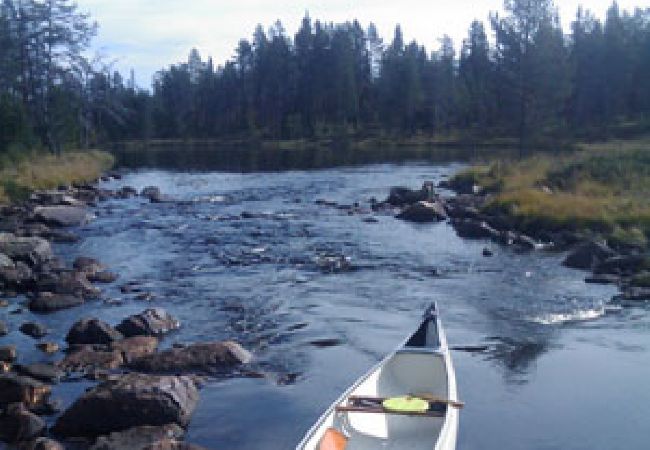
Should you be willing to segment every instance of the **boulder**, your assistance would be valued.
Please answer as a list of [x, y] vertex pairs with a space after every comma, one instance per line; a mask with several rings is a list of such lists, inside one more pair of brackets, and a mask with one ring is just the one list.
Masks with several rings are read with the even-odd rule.
[[606, 245], [604, 243], [593, 241], [588, 241], [578, 246], [567, 256], [563, 262], [564, 266], [576, 269], [590, 270], [603, 261], [616, 255], [616, 253]]
[[0, 233], [0, 252], [14, 261], [22, 261], [31, 266], [39, 266], [45, 262], [51, 260], [53, 257], [52, 249], [48, 241], [44, 239], [36, 237], [18, 237], [9, 233]]
[[29, 441], [41, 435], [45, 431], [46, 425], [43, 420], [31, 412], [21, 403], [13, 403], [6, 408], [4, 414], [0, 415], [0, 439], [9, 442]]
[[617, 256], [606, 259], [596, 266], [593, 273], [597, 274], [607, 274], [630, 275], [636, 274], [650, 268], [650, 256], [641, 254], [637, 254], [633, 255]]
[[500, 233], [483, 221], [478, 221], [470, 219], [453, 220], [452, 223], [459, 237], [471, 239], [500, 239]]
[[141, 336], [159, 336], [167, 333], [180, 327], [180, 323], [173, 317], [163, 309], [159, 308], [152, 308], [146, 310], [141, 313], [131, 316], [123, 320], [116, 328], [120, 332], [126, 337]]
[[83, 304], [84, 300], [82, 297], [68, 294], [54, 294], [50, 292], [41, 292], [29, 302], [28, 306], [31, 311], [41, 313], [48, 313], [79, 306]]
[[95, 344], [110, 344], [115, 341], [119, 341], [123, 338], [122, 334], [106, 323], [95, 318], [87, 318], [77, 321], [71, 328], [66, 337], [66, 342], [72, 345]]
[[106, 436], [100, 436], [89, 450], [119, 450], [124, 449], [141, 450], [148, 446], [167, 439], [182, 439], [185, 433], [183, 429], [176, 424], [167, 424], [160, 426], [140, 426], [128, 429], [124, 431], [114, 432]]
[[55, 434], [63, 436], [98, 436], [139, 426], [158, 426], [175, 423], [183, 427], [187, 426], [198, 401], [198, 392], [194, 381], [189, 377], [167, 376], [151, 376], [139, 374], [129, 374], [118, 378], [106, 381], [87, 392], [75, 401], [73, 405], [60, 416], [53, 428]]
[[151, 336], [136, 336], [117, 341], [112, 342], [111, 346], [111, 350], [117, 351], [121, 352], [123, 360], [127, 363], [139, 358], [155, 353], [158, 346], [158, 338]]
[[99, 283], [108, 284], [115, 282], [119, 278], [117, 274], [107, 271], [102, 271], [87, 275], [87, 279], [91, 282]]
[[0, 374], [0, 406], [9, 404], [22, 402], [29, 408], [37, 407], [47, 402], [51, 393], [50, 387], [43, 383], [30, 377], [22, 376], [14, 374]]
[[182, 348], [174, 348], [139, 358], [128, 364], [130, 368], [144, 372], [155, 373], [182, 373], [203, 372], [208, 373], [225, 371], [242, 364], [248, 364], [253, 358], [251, 354], [236, 342], [227, 341], [225, 342], [217, 342], [193, 344]]
[[529, 250], [535, 250], [537, 247], [537, 242], [532, 238], [528, 236], [521, 234], [517, 234], [513, 241], [513, 244], [517, 245], [522, 248]]
[[97, 299], [101, 294], [101, 290], [93, 286], [91, 282], [87, 279], [86, 274], [82, 272], [73, 272], [65, 271], [52, 272], [41, 275], [37, 282], [36, 289], [41, 292], [49, 292], [57, 294], [73, 295], [85, 299]]
[[88, 275], [97, 273], [106, 269], [106, 267], [97, 260], [93, 258], [85, 257], [80, 256], [75, 259], [73, 263], [73, 267], [78, 271], [82, 272]]
[[0, 287], [4, 287], [6, 289], [14, 289], [18, 291], [24, 292], [26, 291], [35, 284], [34, 273], [26, 264], [19, 260], [14, 267], [0, 267]]
[[141, 193], [141, 196], [148, 198], [151, 203], [162, 203], [173, 202], [173, 200], [170, 196], [163, 194], [158, 187], [153, 186], [149, 186], [144, 188]]
[[0, 253], [0, 268], [14, 268], [15, 266], [14, 262], [6, 255], [4, 253]]
[[16, 373], [27, 376], [37, 380], [48, 383], [56, 383], [60, 380], [62, 373], [60, 369], [53, 364], [35, 363], [36, 364], [22, 365], [19, 364], [15, 366]]
[[397, 215], [398, 219], [419, 223], [424, 223], [440, 221], [447, 219], [447, 214], [443, 205], [438, 202], [433, 202], [421, 201], [404, 208], [404, 209], [401, 213]]
[[72, 206], [46, 206], [42, 207], [36, 207], [34, 210], [35, 218], [49, 225], [66, 227], [71, 226], [77, 226], [84, 225], [92, 219], [92, 215], [88, 213], [84, 207]]
[[12, 362], [16, 360], [17, 358], [17, 351], [16, 346], [12, 345], [7, 345], [3, 346], [0, 346], [0, 361], [5, 362]]
[[64, 446], [58, 442], [48, 438], [40, 437], [24, 445], [20, 450], [65, 450]]
[[59, 351], [59, 345], [55, 343], [51, 342], [40, 342], [42, 343], [37, 343], [36, 346], [42, 352], [47, 354], [51, 354], [55, 353]]
[[113, 370], [119, 368], [124, 362], [122, 355], [120, 351], [103, 348], [101, 346], [97, 348], [91, 345], [76, 346], [63, 360], [58, 362], [57, 366], [62, 369], [69, 371], [88, 372], [99, 369], [108, 370]]
[[650, 301], [650, 288], [640, 287], [629, 287], [623, 291], [623, 293], [615, 297], [616, 300], [620, 300], [630, 302], [641, 302]]
[[125, 186], [121, 188], [116, 192], [116, 197], [122, 199], [127, 199], [133, 197], [137, 195], [137, 190], [134, 188], [130, 186]]
[[21, 325], [19, 329], [22, 333], [26, 335], [34, 338], [39, 339], [43, 337], [48, 334], [48, 330], [44, 325], [34, 322], [26, 322]]
[[434, 199], [433, 183], [429, 182], [425, 182], [420, 190], [414, 190], [401, 186], [392, 187], [386, 202], [387, 203], [393, 206], [403, 206], [416, 203], [422, 201], [430, 201]]

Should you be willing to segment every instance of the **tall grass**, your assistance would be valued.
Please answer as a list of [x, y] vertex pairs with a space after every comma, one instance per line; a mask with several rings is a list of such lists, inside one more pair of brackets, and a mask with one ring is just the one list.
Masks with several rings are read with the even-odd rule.
[[631, 141], [615, 141], [593, 145], [582, 145], [580, 150], [570, 154], [554, 155], [545, 154], [518, 161], [500, 161], [484, 166], [474, 167], [458, 176], [470, 180], [495, 193], [487, 207], [506, 211], [524, 226], [567, 227], [605, 232], [620, 239], [646, 243], [650, 233], [650, 138]]
[[99, 151], [89, 151], [85, 152], [66, 152], [59, 156], [35, 152], [19, 155], [5, 155], [0, 161], [0, 203], [6, 203], [26, 198], [33, 190], [49, 189], [77, 182], [87, 182], [97, 179], [102, 172], [112, 167], [114, 160], [110, 154]]

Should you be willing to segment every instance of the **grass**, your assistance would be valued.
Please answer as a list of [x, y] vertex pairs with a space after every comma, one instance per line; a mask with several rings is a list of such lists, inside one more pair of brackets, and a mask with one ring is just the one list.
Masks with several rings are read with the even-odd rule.
[[0, 162], [0, 204], [25, 199], [32, 191], [52, 188], [77, 182], [89, 182], [98, 178], [102, 172], [112, 167], [114, 160], [110, 154], [98, 151], [87, 151], [83, 152], [66, 152], [59, 156], [37, 152], [23, 154], [17, 157], [5, 156]]
[[650, 235], [650, 138], [580, 145], [579, 150], [562, 154], [543, 154], [517, 161], [497, 161], [486, 165], [473, 167], [457, 175], [457, 181], [475, 183], [494, 194], [486, 208], [505, 212], [516, 219], [523, 228], [541, 228], [546, 229], [567, 228], [600, 232], [623, 245], [646, 246]]

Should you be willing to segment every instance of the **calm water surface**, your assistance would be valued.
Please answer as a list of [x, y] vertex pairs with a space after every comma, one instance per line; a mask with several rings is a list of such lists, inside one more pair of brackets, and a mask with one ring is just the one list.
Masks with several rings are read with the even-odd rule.
[[[462, 241], [448, 224], [415, 225], [367, 212], [349, 215], [346, 210], [315, 204], [322, 198], [346, 205], [357, 202], [367, 211], [370, 197], [383, 199], [393, 184], [419, 185], [426, 180], [438, 181], [460, 169], [462, 164], [427, 161], [392, 163], [353, 160], [339, 168], [334, 161], [289, 163], [257, 157], [254, 164], [238, 158], [196, 160], [184, 154], [180, 168], [173, 168], [172, 159], [123, 159], [133, 169], [123, 180], [104, 184], [106, 188], [156, 186], [179, 201], [168, 204], [150, 204], [140, 198], [102, 203], [96, 210], [97, 219], [80, 231], [84, 241], [59, 248], [70, 259], [80, 254], [99, 258], [121, 275], [121, 281], [142, 280], [157, 297], [151, 304], [169, 309], [184, 325], [163, 344], [235, 338], [253, 351], [266, 378], [210, 380], [202, 391], [200, 403], [189, 428], [188, 440], [214, 449], [290, 450], [335, 397], [411, 332], [427, 303], [438, 300], [450, 345], [489, 345], [483, 353], [453, 352], [460, 396], [467, 404], [461, 415], [459, 450], [550, 449], [647, 449], [650, 436], [647, 420], [650, 415], [650, 317], [648, 308], [617, 309], [606, 304], [615, 290], [583, 283], [584, 273], [560, 267], [561, 254], [520, 253], [481, 241]], [[75, 319], [92, 314], [113, 323], [148, 306], [110, 287], [106, 297], [125, 300], [119, 307], [95, 302], [74, 310], [37, 318], [51, 327], [60, 343]], [[90, 383], [62, 383], [54, 391], [67, 404]], [[28, 360], [42, 359], [15, 330], [4, 341], [17, 343]], [[352, 270], [339, 272], [323, 267], [326, 258], [349, 258]], [[486, 245], [496, 251], [493, 259], [480, 256]], [[365, 223], [367, 217], [375, 217], [378, 223]]]

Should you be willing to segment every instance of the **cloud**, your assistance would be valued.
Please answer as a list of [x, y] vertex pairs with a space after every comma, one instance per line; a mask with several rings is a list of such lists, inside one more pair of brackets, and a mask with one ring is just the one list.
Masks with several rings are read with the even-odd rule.
[[[296, 31], [305, 12], [309, 11], [311, 18], [329, 22], [341, 22], [357, 18], [365, 26], [372, 20], [386, 41], [390, 41], [395, 25], [401, 23], [406, 40], [415, 39], [431, 50], [437, 48], [442, 35], [449, 34], [458, 45], [465, 36], [470, 23], [474, 19], [487, 20], [490, 11], [500, 10], [502, 0], [306, 0], [300, 1], [282, 0], [77, 0], [81, 10], [89, 12], [101, 27], [93, 48], [117, 61], [116, 68], [126, 73], [134, 67], [140, 87], [148, 87], [154, 71], [186, 59], [190, 49], [195, 46], [205, 58], [210, 54], [219, 65], [231, 57], [240, 38], [250, 38], [256, 25], [260, 23], [267, 27], [279, 19], [291, 35]], [[580, 2], [576, 0], [557, 0], [564, 24], [567, 29]], [[588, 0], [588, 7], [601, 18], [610, 4], [610, 0]], [[633, 8], [635, 3], [630, 0], [619, 0], [621, 8]]]

